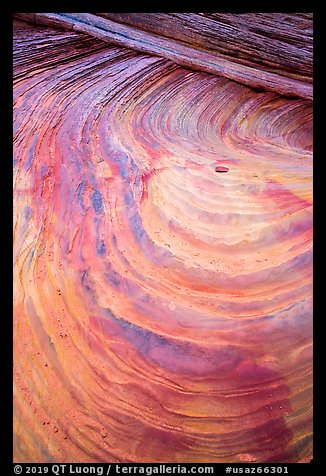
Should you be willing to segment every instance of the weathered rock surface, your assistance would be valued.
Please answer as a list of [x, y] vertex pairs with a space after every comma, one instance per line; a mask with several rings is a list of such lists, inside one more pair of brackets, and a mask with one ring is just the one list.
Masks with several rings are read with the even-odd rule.
[[[154, 55], [162, 56], [186, 67], [225, 77], [257, 89], [265, 89], [286, 95], [312, 99], [312, 19], [310, 15], [296, 15], [288, 17], [280, 14], [269, 14], [235, 15], [210, 14], [210, 18], [197, 14], [105, 14], [106, 18], [86, 13], [23, 13], [16, 16], [41, 24], [87, 33], [102, 40]], [[126, 18], [130, 24], [126, 25], [111, 20], [110, 17], [122, 21]], [[158, 35], [164, 31], [166, 36]], [[135, 28], [135, 25], [146, 29]]]
[[[15, 462], [288, 462], [307, 461], [311, 458], [312, 366], [312, 101], [301, 97], [288, 98], [269, 90], [259, 92], [222, 76], [187, 69], [169, 59], [98, 40], [98, 24], [83, 26], [96, 29], [93, 35], [81, 33], [79, 19], [74, 17], [74, 32], [38, 25], [25, 28], [17, 22], [14, 38], [14, 304]], [[290, 82], [296, 65], [285, 59], [279, 66]], [[300, 63], [300, 85], [303, 75], [310, 76], [308, 57]], [[303, 33], [294, 29], [290, 36], [302, 43]], [[276, 60], [270, 59], [268, 74], [275, 74]], [[245, 61], [255, 61], [255, 54], [243, 51]], [[194, 45], [199, 46], [199, 30]]]

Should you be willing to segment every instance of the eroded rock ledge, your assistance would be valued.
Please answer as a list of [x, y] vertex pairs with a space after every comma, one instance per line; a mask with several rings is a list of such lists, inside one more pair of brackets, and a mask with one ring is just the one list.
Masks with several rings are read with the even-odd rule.
[[[140, 27], [151, 32], [153, 18], [127, 18], [137, 31], [114, 21], [111, 30], [106, 20], [95, 15], [35, 14], [38, 24], [16, 25], [14, 32], [14, 390], [14, 461], [19, 462], [288, 462], [309, 461], [312, 456], [312, 102], [303, 96], [309, 89], [309, 59], [298, 56], [298, 70], [290, 59], [281, 60], [271, 46], [268, 57], [258, 59], [260, 47], [254, 45], [235, 62], [226, 36], [223, 52], [214, 50], [214, 38], [209, 42], [209, 27], [204, 31], [202, 45], [199, 30], [194, 31], [194, 46], [185, 32], [182, 37], [168, 26], [163, 30], [175, 39], [167, 39], [178, 61], [140, 48], [140, 44], [163, 52], [165, 43], [146, 42]], [[298, 90], [297, 97], [283, 97], [278, 89], [260, 91], [218, 75], [180, 66], [180, 54], [189, 62], [188, 50], [197, 51], [206, 68], [208, 49], [213, 50], [213, 68], [221, 66], [220, 58], [237, 73], [251, 69], [266, 80], [270, 75]], [[301, 45], [306, 27], [286, 29], [300, 19], [299, 15], [279, 21], [285, 50], [287, 37]], [[264, 23], [256, 22], [255, 30], [273, 29], [266, 17]], [[177, 20], [192, 24], [192, 17], [178, 16]], [[201, 21], [227, 21], [213, 15]]]
[[242, 15], [218, 14], [116, 14], [110, 13], [97, 15], [85, 13], [17, 13], [16, 17], [37, 23], [82, 32], [111, 43], [167, 58], [182, 66], [225, 77], [254, 88], [277, 92], [283, 95], [312, 99], [312, 15], [308, 14], [287, 15], [281, 14], [246, 14]]

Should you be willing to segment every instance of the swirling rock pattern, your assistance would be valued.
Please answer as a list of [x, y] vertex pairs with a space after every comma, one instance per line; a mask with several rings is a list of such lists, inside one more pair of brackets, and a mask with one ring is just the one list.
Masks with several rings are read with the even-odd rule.
[[188, 70], [168, 60], [113, 45], [81, 33], [17, 24], [14, 47], [14, 305], [15, 461], [52, 462], [244, 462], [297, 462], [311, 459], [312, 307], [312, 167], [311, 102], [302, 98], [286, 98], [274, 92], [260, 92], [222, 77]]

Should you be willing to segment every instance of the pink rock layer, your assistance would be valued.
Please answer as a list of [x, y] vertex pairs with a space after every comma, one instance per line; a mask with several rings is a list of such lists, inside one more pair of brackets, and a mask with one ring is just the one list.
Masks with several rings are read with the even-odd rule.
[[16, 30], [14, 48], [14, 388], [14, 460], [20, 462], [298, 462], [311, 458], [312, 408], [312, 201], [311, 102], [304, 99], [288, 99], [272, 92], [259, 92], [224, 78], [185, 69], [170, 61], [101, 42], [80, 33], [36, 27]]

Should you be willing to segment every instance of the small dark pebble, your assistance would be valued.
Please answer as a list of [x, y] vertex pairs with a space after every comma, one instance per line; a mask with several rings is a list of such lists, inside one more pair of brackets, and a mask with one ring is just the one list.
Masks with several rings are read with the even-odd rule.
[[225, 173], [229, 171], [229, 168], [224, 166], [219, 166], [215, 167], [215, 172], [221, 173]]

